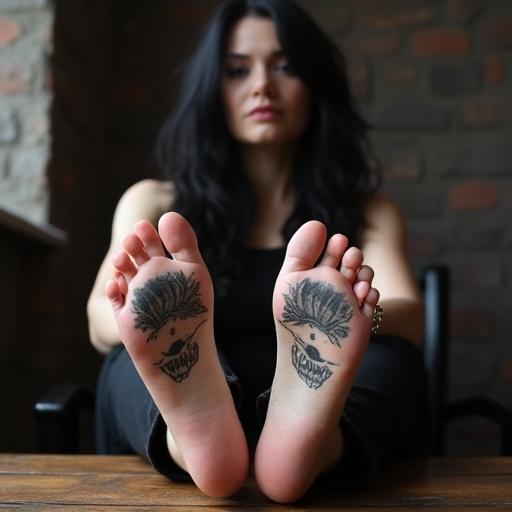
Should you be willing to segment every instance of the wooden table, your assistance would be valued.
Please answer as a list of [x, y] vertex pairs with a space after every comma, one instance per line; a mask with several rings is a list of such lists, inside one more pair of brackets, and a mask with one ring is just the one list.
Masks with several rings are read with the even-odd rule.
[[249, 480], [241, 492], [231, 498], [217, 499], [206, 497], [192, 484], [175, 484], [158, 474], [146, 463], [136, 456], [96, 456], [16, 455], [0, 454], [0, 509], [54, 511], [79, 510], [110, 511], [209, 511], [228, 510], [232, 511], [303, 510], [352, 510], [373, 512], [399, 510], [462, 510], [469, 511], [512, 510], [512, 457], [492, 458], [437, 458], [388, 464], [370, 490], [363, 493], [343, 493], [316, 487], [294, 506], [278, 505], [265, 498], [258, 490], [253, 480]]

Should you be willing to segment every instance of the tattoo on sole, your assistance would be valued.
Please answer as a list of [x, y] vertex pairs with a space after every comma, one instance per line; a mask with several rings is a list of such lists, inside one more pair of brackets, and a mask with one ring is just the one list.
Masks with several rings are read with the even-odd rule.
[[166, 324], [169, 319], [185, 319], [197, 316], [209, 310], [201, 302], [199, 292], [199, 282], [193, 279], [193, 273], [188, 277], [182, 271], [172, 273], [168, 272], [147, 280], [143, 287], [134, 289], [134, 297], [131, 310], [135, 317], [135, 328], [145, 332], [149, 330], [150, 332], [146, 342], [156, 339], [161, 328]]
[[348, 323], [352, 316], [353, 312], [351, 305], [347, 301], [343, 292], [337, 292], [332, 285], [318, 281], [312, 281], [307, 278], [295, 285], [289, 285], [289, 294], [284, 294], [285, 302], [283, 321], [292, 325], [310, 325], [315, 327], [326, 335], [330, 342], [340, 347], [340, 339], [347, 337], [349, 333]]
[[[180, 339], [171, 342], [168, 350], [162, 353], [163, 358], [153, 366], [158, 366], [162, 372], [166, 374], [178, 383], [181, 382], [187, 378], [192, 367], [197, 363], [199, 355], [199, 348], [197, 343], [193, 338], [199, 327], [207, 320], [205, 319], [197, 325], [193, 332], [184, 339]], [[173, 327], [170, 332], [172, 336], [176, 333]]]
[[327, 365], [340, 366], [337, 364], [322, 358], [318, 349], [314, 346], [305, 342], [302, 338], [280, 321], [281, 324], [292, 334], [294, 342], [291, 349], [292, 363], [297, 372], [298, 376], [312, 389], [318, 389], [333, 373]]
[[285, 304], [281, 325], [291, 333], [293, 340], [291, 351], [292, 363], [299, 377], [312, 389], [318, 389], [333, 373], [332, 367], [340, 365], [323, 358], [318, 348], [311, 343], [306, 342], [295, 332], [286, 325], [301, 326], [308, 325], [312, 330], [310, 337], [311, 342], [316, 342], [316, 336], [313, 329], [318, 331], [328, 337], [325, 342], [341, 347], [341, 340], [349, 335], [350, 329], [348, 323], [353, 314], [353, 309], [343, 292], [338, 292], [329, 284], [307, 278], [295, 285], [289, 285], [289, 294], [284, 294]]

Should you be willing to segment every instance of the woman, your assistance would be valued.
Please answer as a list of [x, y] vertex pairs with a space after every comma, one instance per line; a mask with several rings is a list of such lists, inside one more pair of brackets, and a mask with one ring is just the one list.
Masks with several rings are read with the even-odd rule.
[[[418, 352], [422, 330], [422, 303], [407, 256], [405, 228], [400, 212], [389, 199], [375, 193], [376, 182], [364, 124], [351, 104], [342, 56], [301, 9], [284, 0], [233, 0], [216, 12], [186, 70], [180, 104], [163, 131], [159, 142], [161, 161], [170, 181], [145, 180], [131, 187], [120, 200], [114, 218], [111, 244], [87, 304], [92, 344], [101, 352], [109, 353], [100, 376], [98, 408], [98, 449], [103, 453], [137, 452], [147, 456], [158, 471], [174, 479], [192, 479], [205, 494], [227, 496], [239, 490], [248, 475], [249, 450], [255, 442], [254, 473], [261, 490], [275, 501], [290, 502], [300, 498], [318, 477], [341, 486], [365, 485], [375, 472], [379, 460], [408, 437], [418, 412], [421, 389], [421, 359]], [[378, 336], [368, 343], [379, 297], [385, 312]]]

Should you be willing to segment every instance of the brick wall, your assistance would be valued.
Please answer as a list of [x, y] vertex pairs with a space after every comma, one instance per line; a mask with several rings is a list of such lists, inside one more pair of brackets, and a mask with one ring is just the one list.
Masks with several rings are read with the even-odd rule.
[[[385, 189], [404, 209], [410, 231], [410, 249], [416, 269], [433, 262], [448, 265], [452, 276], [451, 342], [449, 390], [451, 398], [473, 393], [493, 393], [511, 402], [512, 366], [512, 323], [509, 311], [512, 300], [512, 283], [508, 277], [512, 262], [510, 258], [511, 236], [509, 221], [512, 217], [512, 94], [512, 3], [507, 1], [451, 0], [436, 1], [360, 0], [318, 3], [304, 0], [303, 4], [343, 47], [349, 60], [354, 94], [360, 99], [361, 109], [375, 128], [372, 137], [384, 167]], [[456, 422], [450, 427], [450, 443], [454, 452], [486, 449], [493, 454], [498, 447], [489, 434], [497, 434], [485, 421], [476, 421], [471, 424]]]
[[[452, 332], [450, 394], [452, 398], [470, 392], [507, 393], [512, 383], [511, 315], [512, 284], [508, 278], [511, 264], [505, 253], [512, 247], [512, 236], [506, 221], [512, 216], [512, 147], [511, 140], [512, 2], [502, 0], [300, 0], [302, 4], [344, 49], [347, 55], [353, 92], [365, 116], [375, 126], [372, 137], [385, 171], [385, 190], [403, 207], [410, 230], [411, 250], [416, 268], [432, 263], [444, 263], [452, 269]], [[37, 377], [44, 382], [77, 378], [93, 384], [100, 361], [88, 344], [84, 304], [108, 242], [113, 209], [123, 189], [141, 178], [158, 176], [151, 158], [152, 143], [166, 112], [172, 106], [176, 85], [172, 71], [189, 50], [200, 27], [218, 1], [211, 0], [128, 2], [118, 0], [55, 0], [53, 71], [52, 144], [48, 178], [50, 194], [50, 220], [71, 235], [67, 253], [54, 271], [66, 285], [57, 287], [49, 277], [36, 297], [54, 297], [54, 317], [62, 319], [55, 327], [51, 350], [61, 358], [42, 357]], [[0, 174], [12, 177], [14, 144], [41, 147], [49, 135], [42, 120], [34, 124], [41, 129], [30, 137], [20, 112], [37, 113], [27, 102], [45, 89], [44, 59], [39, 61], [29, 82], [30, 93], [3, 94], [0, 104]], [[49, 16], [45, 0], [0, 0], [0, 43], [0, 83], [4, 59], [13, 59], [27, 34], [38, 16]]]
[[27, 216], [36, 221], [48, 220], [48, 185], [46, 179], [46, 167], [48, 159], [50, 136], [48, 122], [48, 106], [50, 98], [50, 80], [48, 70], [48, 60], [51, 44], [52, 11], [46, 0], [1, 0], [0, 5], [0, 205]]
[[350, 63], [353, 88], [360, 100], [362, 110], [374, 126], [373, 139], [384, 166], [385, 189], [402, 207], [407, 217], [411, 236], [411, 250], [416, 267], [431, 263], [443, 263], [450, 267], [452, 274], [452, 331], [450, 392], [452, 396], [485, 390], [505, 395], [511, 384], [511, 323], [508, 311], [512, 296], [512, 285], [507, 277], [511, 262], [505, 255], [511, 243], [508, 221], [512, 216], [511, 188], [512, 166], [512, 76], [512, 3], [505, 1], [450, 0], [440, 1], [354, 1], [348, 2], [322, 2], [317, 9], [312, 2], [303, 1], [344, 48]]

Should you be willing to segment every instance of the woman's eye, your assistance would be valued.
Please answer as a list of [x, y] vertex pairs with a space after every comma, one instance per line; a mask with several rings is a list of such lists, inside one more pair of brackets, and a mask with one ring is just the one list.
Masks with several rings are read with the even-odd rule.
[[288, 61], [280, 61], [275, 67], [276, 71], [286, 74], [293, 74], [293, 73], [289, 64]]
[[247, 68], [239, 66], [237, 67], [228, 67], [225, 69], [225, 73], [228, 78], [240, 78], [246, 76], [248, 72]]

